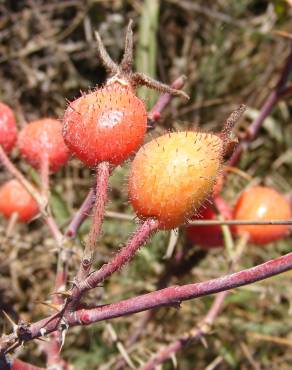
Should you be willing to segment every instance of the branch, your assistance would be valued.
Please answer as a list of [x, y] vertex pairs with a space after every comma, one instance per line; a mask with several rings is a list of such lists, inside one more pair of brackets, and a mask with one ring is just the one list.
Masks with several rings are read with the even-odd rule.
[[[204, 282], [179, 286], [174, 286], [114, 303], [97, 307], [92, 309], [82, 309], [65, 314], [64, 319], [69, 327], [81, 325], [89, 325], [97, 322], [140, 312], [155, 308], [166, 306], [177, 306], [183, 301], [221, 292], [225, 291], [266, 279], [292, 269], [292, 252], [285, 255], [248, 269]], [[33, 324], [22, 327], [12, 334], [0, 337], [0, 356], [19, 345], [23, 342], [29, 341], [50, 333], [56, 330], [59, 322], [58, 316], [52, 315], [51, 317], [44, 319]]]

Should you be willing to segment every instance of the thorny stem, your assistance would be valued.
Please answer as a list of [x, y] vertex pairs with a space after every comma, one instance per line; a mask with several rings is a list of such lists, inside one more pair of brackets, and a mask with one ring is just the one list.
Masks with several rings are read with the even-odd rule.
[[119, 270], [127, 263], [131, 260], [142, 245], [146, 243], [149, 238], [158, 228], [158, 221], [152, 219], [148, 219], [140, 225], [132, 237], [128, 242], [109, 262], [105, 264], [97, 271], [88, 276], [89, 277], [79, 284], [79, 288], [82, 293], [86, 291], [94, 288], [115, 272]]
[[290, 74], [292, 69], [292, 41], [290, 44], [290, 52], [283, 67], [281, 74], [277, 83], [275, 87], [272, 91], [268, 96], [258, 115], [248, 128], [246, 132], [246, 136], [237, 146], [237, 147], [229, 161], [229, 165], [235, 165], [238, 161], [242, 152], [247, 149], [250, 142], [253, 141], [268, 115], [271, 113], [274, 107], [281, 98], [288, 95], [292, 92], [290, 87], [286, 87], [288, 80]]
[[[82, 309], [67, 313], [64, 318], [69, 327], [80, 325], [89, 325], [101, 321], [114, 318], [136, 313], [155, 308], [166, 306], [177, 306], [183, 301], [192, 299], [229, 290], [263, 280], [290, 270], [292, 270], [292, 252], [275, 259], [270, 260], [262, 264], [231, 274], [204, 282], [179, 286], [180, 285], [173, 286], [153, 292], [138, 296], [118, 302], [101, 306], [91, 309]], [[37, 322], [28, 326], [19, 333], [19, 329], [16, 333], [5, 335], [0, 338], [0, 355], [7, 353], [11, 347], [19, 346], [23, 342], [29, 341], [41, 337], [44, 333], [48, 334], [56, 330], [59, 320], [59, 318], [55, 315]]]
[[83, 222], [88, 216], [94, 204], [95, 200], [95, 189], [91, 188], [81, 206], [75, 214], [68, 227], [65, 233], [65, 236], [72, 238], [76, 237], [77, 232], [79, 228]]
[[77, 275], [77, 283], [80, 284], [88, 275], [90, 271], [93, 261], [96, 242], [100, 235], [101, 231], [102, 222], [104, 217], [105, 210], [105, 206], [107, 201], [107, 196], [108, 184], [110, 172], [110, 164], [107, 162], [102, 162], [98, 164], [96, 174], [96, 197], [94, 213], [90, 231], [85, 247], [80, 268]]

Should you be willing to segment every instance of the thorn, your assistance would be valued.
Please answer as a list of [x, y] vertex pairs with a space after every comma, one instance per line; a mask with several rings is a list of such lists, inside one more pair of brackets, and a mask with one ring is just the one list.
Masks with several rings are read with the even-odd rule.
[[14, 332], [17, 330], [18, 326], [8, 314], [3, 310], [2, 311], [2, 312], [8, 321], [9, 321], [12, 326]]

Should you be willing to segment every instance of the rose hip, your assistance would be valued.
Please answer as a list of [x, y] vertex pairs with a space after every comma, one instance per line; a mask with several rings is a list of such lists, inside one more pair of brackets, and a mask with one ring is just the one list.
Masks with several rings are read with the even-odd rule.
[[21, 131], [19, 135], [18, 144], [21, 154], [35, 169], [40, 169], [44, 161], [47, 160], [51, 172], [55, 172], [68, 161], [69, 155], [69, 151], [63, 140], [62, 133], [62, 125], [57, 119], [45, 118], [34, 121], [26, 125]]
[[5, 151], [5, 152], [9, 153], [12, 149], [16, 142], [17, 138], [17, 131], [14, 113], [13, 112], [10, 107], [9, 107], [5, 104], [1, 102], [0, 103], [0, 143]]
[[112, 165], [117, 165], [121, 163], [126, 159], [142, 144], [147, 126], [147, 113], [143, 102], [135, 96], [134, 92], [130, 86], [124, 86], [118, 82], [116, 82], [83, 96], [71, 103], [64, 114], [63, 125], [63, 136], [66, 143], [72, 154], [74, 154], [84, 163], [90, 167], [94, 167], [99, 163], [104, 161], [108, 162]]
[[129, 196], [132, 204], [138, 216], [143, 219], [148, 218], [154, 218], [158, 220], [160, 229], [172, 229], [185, 222], [198, 210], [213, 188], [221, 167], [224, 143], [220, 136], [211, 133], [189, 132], [174, 132], [162, 136], [149, 142], [140, 149], [134, 159], [129, 179]]
[[19, 220], [23, 222], [27, 222], [37, 215], [39, 211], [37, 203], [34, 199], [27, 191], [18, 181], [13, 179], [7, 182], [1, 186], [0, 191], [0, 213], [4, 215], [6, 218], [10, 218], [14, 212], [16, 213]]
[[[261, 186], [256, 186], [244, 191], [239, 198], [235, 206], [234, 213], [234, 220], [253, 220], [257, 221], [264, 220], [268, 221], [272, 219], [275, 220], [279, 219], [280, 220], [291, 219], [292, 216], [289, 202], [285, 198], [285, 197], [272, 188]], [[250, 242], [257, 244], [265, 244], [283, 238], [289, 233], [290, 227], [289, 225], [237, 225], [235, 228], [235, 232], [241, 235], [246, 233], [249, 237]]]

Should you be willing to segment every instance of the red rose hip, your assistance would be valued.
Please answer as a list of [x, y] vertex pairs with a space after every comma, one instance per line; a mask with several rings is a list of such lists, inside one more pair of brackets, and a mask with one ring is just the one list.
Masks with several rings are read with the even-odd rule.
[[14, 113], [13, 112], [7, 105], [1, 102], [0, 103], [0, 143], [5, 151], [5, 152], [9, 153], [12, 149], [16, 142], [17, 138], [17, 131]]
[[[186, 227], [186, 234], [189, 240], [193, 243], [207, 249], [217, 247], [223, 246], [224, 242], [223, 236], [222, 229], [220, 225], [205, 225], [207, 226], [199, 225], [194, 225]], [[211, 206], [204, 208], [202, 207], [198, 212], [198, 216], [193, 217], [192, 220], [217, 220], [218, 218], [216, 213]], [[222, 199], [220, 199], [221, 207], [224, 207], [224, 217], [227, 221], [232, 218], [232, 211], [228, 204]]]
[[39, 211], [37, 203], [34, 199], [20, 183], [16, 180], [10, 180], [0, 187], [0, 213], [4, 215], [8, 219], [13, 213], [17, 214], [19, 220], [23, 222], [27, 222], [37, 215]]
[[26, 125], [21, 131], [19, 135], [18, 144], [21, 154], [35, 169], [40, 169], [44, 160], [48, 160], [49, 167], [51, 172], [55, 172], [68, 161], [69, 155], [69, 151], [63, 140], [62, 133], [62, 125], [57, 119], [46, 118], [34, 121]]
[[119, 82], [113, 82], [103, 88], [83, 96], [71, 103], [65, 112], [63, 122], [63, 135], [65, 142], [72, 153], [89, 167], [94, 167], [101, 162], [108, 162], [112, 165], [118, 165], [126, 159], [142, 144], [147, 126], [147, 113], [143, 102], [135, 96], [134, 92], [130, 86]]

